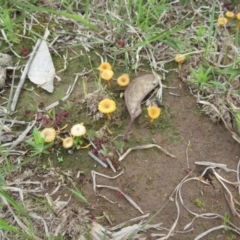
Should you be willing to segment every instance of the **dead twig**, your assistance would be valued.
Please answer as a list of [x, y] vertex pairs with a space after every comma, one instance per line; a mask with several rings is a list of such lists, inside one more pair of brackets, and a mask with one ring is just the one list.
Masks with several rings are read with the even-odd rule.
[[36, 44], [35, 45], [28, 61], [21, 76], [19, 83], [15, 92], [15, 94], [13, 98], [11, 106], [11, 110], [12, 112], [15, 111], [15, 110], [20, 93], [25, 81], [25, 79], [30, 68], [32, 62], [35, 57], [38, 50], [40, 46], [42, 40], [38, 39]]
[[177, 157], [171, 154], [166, 150], [159, 145], [155, 144], [149, 144], [145, 145], [135, 147], [131, 148], [130, 148], [117, 160], [122, 161], [132, 150], [145, 149], [153, 147], [156, 147], [162, 151], [169, 156], [173, 157], [171, 158], [175, 158]]
[[111, 186], [103, 185], [96, 185], [96, 187], [101, 188], [107, 188], [113, 190], [114, 190], [121, 193], [129, 203], [141, 213], [144, 214], [142, 210], [129, 196], [123, 192], [120, 188]]

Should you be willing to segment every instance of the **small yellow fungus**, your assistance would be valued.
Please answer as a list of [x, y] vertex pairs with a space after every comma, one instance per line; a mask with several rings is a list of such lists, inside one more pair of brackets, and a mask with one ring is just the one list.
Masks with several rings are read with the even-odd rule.
[[223, 28], [222, 27], [226, 26], [226, 25], [228, 21], [228, 19], [224, 17], [219, 17], [217, 21], [218, 25], [219, 28]]
[[185, 61], [186, 57], [185, 55], [181, 54], [176, 54], [175, 59], [175, 60], [178, 64], [179, 69], [181, 69], [181, 64]]
[[61, 138], [63, 144], [63, 148], [68, 149], [72, 147], [74, 143], [74, 141], [73, 137], [67, 137], [63, 139]]
[[161, 113], [161, 109], [159, 107], [155, 106], [152, 106], [148, 108], [148, 114], [151, 120], [150, 121], [152, 122], [159, 117]]
[[225, 17], [229, 20], [233, 18], [234, 17], [234, 13], [230, 11], [228, 11], [225, 13]]
[[237, 20], [236, 28], [237, 30], [240, 24], [240, 14], [239, 12], [236, 16]]
[[103, 72], [105, 70], [112, 70], [112, 68], [111, 64], [107, 62], [105, 62], [101, 63], [101, 64], [97, 69], [101, 72]]
[[45, 142], [50, 142], [54, 141], [54, 140], [56, 136], [56, 132], [54, 128], [47, 128], [43, 129], [40, 133], [40, 135], [43, 139], [44, 137]]
[[236, 16], [237, 20], [240, 21], [240, 14], [239, 12]]
[[110, 113], [114, 112], [116, 109], [116, 104], [113, 100], [106, 98], [99, 102], [98, 109], [101, 112], [107, 115], [108, 120], [111, 120], [111, 116]]
[[86, 129], [84, 125], [82, 124], [84, 123], [79, 123], [81, 124], [76, 124], [73, 126], [72, 127], [70, 131], [72, 136], [77, 137], [82, 136], [86, 133]]
[[127, 74], [122, 74], [119, 78], [118, 76], [117, 83], [118, 85], [124, 87], [128, 86], [128, 85], [130, 81], [129, 75]]
[[115, 73], [111, 70], [103, 70], [105, 71], [101, 72], [101, 78], [105, 80], [106, 82], [107, 80], [108, 87], [111, 87], [110, 81], [112, 78], [114, 74]]

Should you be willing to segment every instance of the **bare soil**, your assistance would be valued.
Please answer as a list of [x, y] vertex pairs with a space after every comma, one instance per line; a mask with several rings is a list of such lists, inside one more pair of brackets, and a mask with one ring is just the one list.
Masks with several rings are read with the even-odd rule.
[[[117, 187], [130, 196], [141, 208], [144, 212], [153, 214], [162, 207], [175, 188], [183, 178], [187, 175], [189, 170], [193, 170], [191, 176], [199, 176], [202, 172], [204, 168], [196, 167], [195, 161], [204, 161], [227, 164], [229, 168], [236, 169], [238, 163], [240, 151], [239, 146], [222, 124], [215, 124], [209, 120], [207, 116], [203, 115], [194, 97], [190, 95], [188, 87], [177, 78], [173, 76], [166, 79], [171, 87], [177, 87], [174, 89], [164, 89], [164, 107], [170, 110], [172, 124], [166, 129], [156, 129], [145, 122], [143, 124], [139, 118], [133, 126], [131, 137], [139, 140], [137, 145], [141, 145], [142, 140], [150, 136], [151, 143], [158, 144], [176, 156], [175, 160], [156, 148], [132, 151], [121, 163], [121, 166], [125, 171], [123, 175], [114, 180], [97, 177], [97, 184], [109, 185]], [[229, 207], [224, 196], [224, 189], [213, 176], [208, 176], [208, 180], [212, 183], [209, 187], [198, 182], [191, 181], [182, 188], [182, 196], [187, 207], [196, 213], [217, 213], [223, 215], [231, 215]], [[85, 181], [82, 188], [85, 195], [92, 205], [91, 214], [96, 217], [106, 213], [110, 218], [113, 225], [126, 221], [141, 214], [116, 192], [108, 189], [101, 190], [100, 193], [116, 203], [112, 204], [100, 197], [95, 196], [92, 187], [92, 182]], [[168, 239], [192, 239], [202, 232], [214, 226], [221, 225], [222, 220], [207, 220], [199, 219], [194, 222], [192, 231], [182, 234], [180, 233]], [[176, 207], [174, 202], [169, 202], [160, 213], [153, 221], [155, 224], [161, 222], [163, 227], [170, 229], [176, 218], [177, 212]], [[181, 215], [177, 227], [177, 231], [183, 231], [184, 226], [191, 221], [193, 217], [185, 210], [181, 207]], [[209, 235], [207, 239], [226, 239], [227, 236], [234, 237], [231, 232], [224, 232], [220, 230]], [[220, 174], [227, 179], [236, 180], [235, 174], [220, 171]], [[98, 166], [95, 170], [108, 175], [114, 176], [110, 169], [104, 169]], [[239, 219], [231, 216], [230, 220], [238, 226], [240, 222]], [[233, 195], [237, 196], [237, 189], [232, 188]], [[196, 206], [199, 199], [203, 206]], [[109, 225], [106, 218], [102, 225]], [[85, 179], [91, 179], [90, 173]], [[187, 161], [187, 154], [188, 155], [189, 167]]]

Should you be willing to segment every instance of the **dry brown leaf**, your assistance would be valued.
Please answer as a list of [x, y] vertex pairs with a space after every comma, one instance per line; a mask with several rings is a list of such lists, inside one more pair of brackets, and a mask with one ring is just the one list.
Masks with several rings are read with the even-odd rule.
[[124, 93], [125, 102], [129, 113], [130, 115], [130, 122], [125, 133], [122, 139], [126, 139], [126, 137], [130, 129], [133, 122], [141, 113], [142, 112], [141, 107], [141, 103], [146, 96], [157, 86], [157, 83], [154, 83], [155, 76], [152, 74], [148, 74], [137, 77], [132, 81], [131, 81], [129, 85], [126, 89]]

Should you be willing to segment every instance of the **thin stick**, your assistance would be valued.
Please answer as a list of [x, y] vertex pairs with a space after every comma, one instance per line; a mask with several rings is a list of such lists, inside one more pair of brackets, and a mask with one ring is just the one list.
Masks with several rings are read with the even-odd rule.
[[35, 57], [41, 43], [41, 41], [39, 38], [38, 40], [34, 47], [32, 54], [31, 54], [29, 59], [26, 65], [25, 66], [24, 70], [21, 76], [19, 83], [15, 92], [15, 94], [13, 98], [11, 106], [11, 110], [12, 112], [15, 111], [15, 110], [20, 93], [25, 81], [25, 79], [29, 70], [33, 60]]
[[122, 192], [121, 193], [130, 204], [137, 209], [140, 213], [144, 214], [140, 207], [126, 194], [120, 189], [117, 187], [110, 186], [104, 185], [96, 185], [96, 187], [101, 188], [106, 188], [114, 190], [118, 192]]
[[153, 147], [157, 147], [158, 148], [166, 154], [172, 157], [172, 158], [176, 158], [177, 157], [171, 154], [166, 150], [159, 145], [155, 144], [146, 144], [148, 145], [136, 146], [138, 147], [129, 148], [119, 159], [119, 161], [121, 161], [133, 150], [141, 149], [145, 149]]
[[[237, 181], [240, 182], [240, 158], [237, 166]], [[238, 187], [238, 190], [240, 196], [240, 187]]]
[[187, 166], [188, 170], [190, 168], [189, 165], [188, 151], [190, 145], [190, 141], [189, 140], [186, 150], [186, 154]]
[[96, 156], [90, 151], [88, 153], [89, 157], [90, 156], [102, 166], [105, 168], [106, 168], [109, 166], [106, 164], [100, 159]]
[[108, 164], [114, 173], [116, 173], [116, 170], [113, 165], [110, 159], [108, 158], [106, 158], [106, 160]]
[[30, 122], [26, 128], [19, 136], [12, 144], [8, 149], [7, 154], [9, 154], [10, 150], [12, 150], [14, 148], [25, 139], [26, 136], [29, 132], [34, 126], [36, 122], [36, 120], [32, 120], [34, 121]]

